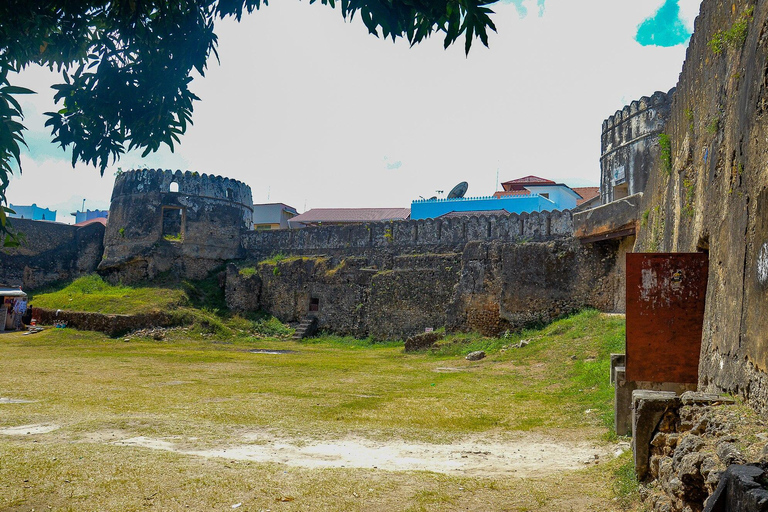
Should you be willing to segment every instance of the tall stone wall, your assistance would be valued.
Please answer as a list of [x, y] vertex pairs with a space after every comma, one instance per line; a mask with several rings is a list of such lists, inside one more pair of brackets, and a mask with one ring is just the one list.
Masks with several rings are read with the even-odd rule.
[[[562, 238], [557, 240], [521, 243], [498, 241], [468, 242], [459, 252], [402, 254], [385, 261], [358, 255], [338, 259], [325, 256], [298, 256], [266, 261], [242, 270], [231, 264], [227, 271], [226, 294], [228, 306], [236, 311], [264, 309], [284, 321], [298, 321], [308, 314], [317, 316], [320, 328], [343, 334], [380, 339], [401, 339], [429, 328], [444, 327], [454, 331], [475, 330], [494, 336], [508, 329], [518, 329], [533, 323], [546, 322], [587, 306], [607, 310], [612, 310], [616, 287], [615, 270], [616, 266], [615, 249], [600, 245], [583, 246], [574, 238]], [[310, 311], [313, 303], [318, 311]]]
[[[768, 411], [768, 273], [768, 121], [768, 2], [704, 0], [677, 87], [666, 131], [671, 140], [670, 173], [658, 161], [654, 163], [643, 205], [643, 219], [636, 246], [639, 251], [707, 251], [710, 259], [704, 327], [701, 352], [699, 386], [705, 390], [730, 392], [743, 396], [762, 411]], [[739, 25], [747, 27], [743, 38], [739, 37]]]
[[660, 154], [658, 136], [663, 130], [670, 113], [670, 109], [675, 88], [667, 93], [656, 92], [650, 97], [644, 97], [632, 102], [603, 122], [601, 138], [601, 180], [600, 187], [601, 203], [605, 204], [619, 198], [615, 194], [614, 186], [626, 184], [627, 191], [624, 196], [632, 195], [645, 190], [650, 170]]
[[217, 176], [187, 172], [149, 169], [129, 171], [118, 176], [114, 186], [105, 241], [105, 257], [99, 269], [102, 273], [128, 281], [152, 278], [158, 274], [172, 269], [188, 277], [199, 278], [224, 261], [240, 257], [240, 234], [252, 226], [252, 200], [250, 188], [241, 182]]
[[0, 248], [0, 283], [16, 286], [21, 286], [26, 290], [31, 290], [57, 281], [71, 279], [94, 272], [101, 261], [103, 250], [104, 226], [98, 222], [81, 227], [50, 222], [21, 219], [13, 219], [13, 228], [23, 235], [23, 243], [17, 248]]
[[436, 253], [459, 251], [469, 242], [497, 240], [511, 242], [550, 240], [572, 235], [573, 231], [572, 215], [569, 210], [505, 215], [486, 215], [433, 219], [381, 222], [343, 226], [327, 226], [290, 230], [252, 231], [243, 234], [242, 242], [246, 257], [258, 261], [278, 254], [307, 255], [325, 254], [336, 257], [363, 256], [376, 263], [382, 264], [400, 254], [431, 252]]

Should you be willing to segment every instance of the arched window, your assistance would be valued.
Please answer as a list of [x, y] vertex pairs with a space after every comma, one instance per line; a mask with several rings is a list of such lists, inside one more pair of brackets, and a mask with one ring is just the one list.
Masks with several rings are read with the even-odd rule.
[[231, 188], [227, 188], [227, 199], [232, 200], [234, 199], [233, 189]]
[[169, 190], [172, 193], [178, 193], [179, 191], [179, 183], [175, 181], [173, 182], [171, 182]]

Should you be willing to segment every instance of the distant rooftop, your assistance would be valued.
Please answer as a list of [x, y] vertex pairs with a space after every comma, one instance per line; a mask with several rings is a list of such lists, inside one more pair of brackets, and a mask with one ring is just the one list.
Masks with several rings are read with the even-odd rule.
[[578, 206], [598, 196], [599, 196], [599, 187], [576, 187], [571, 188], [583, 198], [577, 201], [577, 206]]
[[404, 220], [409, 218], [410, 214], [410, 208], [315, 208], [295, 217], [290, 220], [291, 225], [303, 224], [304, 225], [312, 225], [324, 223], [329, 224], [341, 224], [396, 220]]
[[95, 223], [99, 223], [105, 226], [106, 226], [107, 220], [106, 218], [102, 217], [95, 217], [97, 218], [93, 218], [79, 222], [74, 224], [74, 226], [81, 227], [91, 224]]
[[511, 191], [524, 190], [524, 187], [534, 185], [556, 185], [554, 181], [531, 175], [502, 183], [501, 184], [504, 190], [505, 191]]

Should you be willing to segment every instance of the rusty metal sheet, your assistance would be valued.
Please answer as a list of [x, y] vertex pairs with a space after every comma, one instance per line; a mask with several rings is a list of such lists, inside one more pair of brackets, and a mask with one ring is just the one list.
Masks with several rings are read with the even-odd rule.
[[708, 256], [703, 253], [628, 253], [626, 261], [627, 284], [626, 289], [626, 378], [631, 381], [690, 383], [698, 383], [698, 370], [708, 273]]

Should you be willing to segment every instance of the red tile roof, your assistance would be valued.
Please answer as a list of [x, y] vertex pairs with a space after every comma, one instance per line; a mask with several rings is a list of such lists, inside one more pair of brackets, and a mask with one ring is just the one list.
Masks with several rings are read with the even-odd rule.
[[331, 224], [356, 223], [395, 220], [403, 220], [409, 218], [410, 214], [410, 208], [314, 208], [289, 220], [292, 225], [300, 224], [310, 224], [327, 223]]
[[556, 184], [554, 181], [546, 179], [531, 175], [506, 182], [501, 184], [505, 191], [518, 190], [522, 190], [525, 186], [534, 185], [549, 185]]
[[572, 189], [583, 198], [577, 201], [577, 206], [598, 196], [599, 196], [599, 187], [576, 187]]
[[74, 226], [80, 227], [88, 225], [94, 223], [99, 223], [105, 226], [106, 226], [107, 220], [106, 218], [102, 217], [97, 217], [74, 224]]

